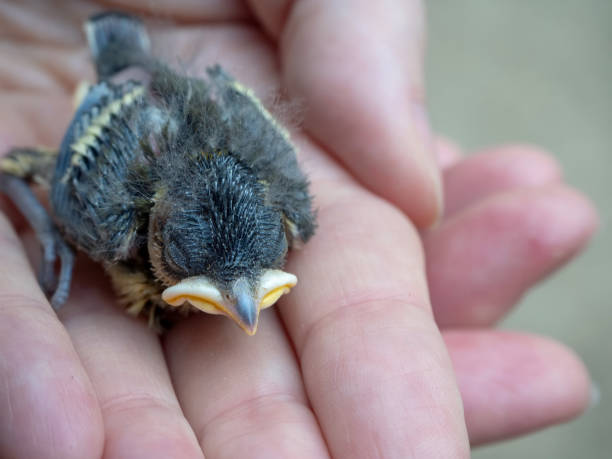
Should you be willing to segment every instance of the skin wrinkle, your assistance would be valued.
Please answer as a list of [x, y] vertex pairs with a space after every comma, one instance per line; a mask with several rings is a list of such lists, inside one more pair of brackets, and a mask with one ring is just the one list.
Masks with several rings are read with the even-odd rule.
[[[324, 221], [327, 214], [334, 216], [337, 213], [335, 209], [353, 208], [360, 209], [364, 213], [371, 207], [378, 206], [378, 212], [382, 214], [386, 211], [390, 211], [394, 213], [393, 218], [397, 220], [396, 225], [400, 223], [405, 227], [405, 232], [409, 234], [412, 240], [416, 240], [417, 236], [410, 220], [395, 206], [368, 191], [362, 191], [354, 187], [352, 182], [347, 182], [339, 191], [337, 184], [332, 181], [330, 187], [324, 187], [318, 179], [313, 179], [311, 182], [315, 196], [320, 194], [321, 198], [317, 202], [319, 215]], [[332, 189], [336, 190], [335, 193], [329, 193]], [[420, 241], [416, 242], [420, 247]], [[338, 227], [333, 229], [339, 231]], [[368, 230], [361, 230], [365, 233]]]
[[[130, 452], [138, 450], [141, 455], [153, 451], [161, 457], [200, 457], [195, 439], [176, 400], [169, 377], [165, 373], [167, 369], [160, 352], [157, 338], [146, 326], [126, 317], [115, 307], [96, 312], [95, 304], [83, 315], [77, 305], [69, 305], [64, 309], [67, 316], [66, 324], [84, 363], [95, 383], [106, 425], [106, 454], [115, 457], [136, 457]], [[81, 289], [74, 293], [78, 298], [93, 296], [99, 309], [108, 293], [98, 285], [99, 292]], [[86, 271], [80, 276], [89, 277]], [[130, 421], [139, 420], [142, 424]], [[163, 436], [155, 435], [159, 431]]]
[[232, 420], [232, 415], [238, 413], [243, 413], [256, 412], [263, 406], [272, 406], [277, 405], [282, 407], [288, 404], [296, 406], [301, 410], [304, 409], [309, 411], [304, 395], [296, 392], [292, 394], [288, 391], [273, 391], [255, 395], [245, 398], [213, 415], [201, 426], [197, 434], [199, 444], [204, 445], [204, 440], [211, 425], [218, 423], [226, 417]]
[[[62, 16], [54, 21], [48, 21], [49, 16], [57, 13], [57, 9], [49, 2], [34, 2], [30, 1], [10, 2], [0, 2], [0, 33], [12, 38], [17, 38], [23, 41], [31, 40], [60, 45], [69, 45], [81, 42], [80, 30], [75, 27], [69, 27], [82, 19], [87, 16], [92, 8], [83, 7], [83, 2], [71, 2], [71, 8], [64, 8]], [[69, 22], [58, 25], [58, 20]]]
[[[411, 404], [411, 409], [425, 413], [430, 413], [439, 409], [431, 392], [442, 392], [443, 388], [435, 383], [430, 383], [436, 379], [429, 377], [433, 375], [439, 374], [445, 370], [441, 365], [433, 365], [439, 359], [435, 358], [422, 363], [418, 369], [410, 368], [406, 365], [397, 373], [385, 375], [378, 381], [382, 383], [394, 383], [387, 385], [397, 387], [408, 381], [416, 381], [420, 384], [414, 384], [415, 388], [409, 392], [414, 393], [424, 394], [417, 403]], [[381, 399], [381, 393], [375, 388], [368, 388], [368, 392], [364, 394], [359, 390], [354, 390], [354, 387], [348, 387], [337, 384], [331, 386], [336, 390], [342, 393], [343, 396], [350, 396], [363, 395], [359, 398], [375, 401], [371, 404], [376, 405]], [[368, 374], [364, 372], [362, 378], [358, 378], [355, 383], [355, 387], [362, 387], [367, 384], [367, 380]], [[342, 366], [337, 365], [334, 370], [334, 374], [339, 373]], [[437, 416], [432, 415], [428, 416], [431, 421], [435, 420]], [[367, 430], [375, 435], [376, 429]], [[342, 378], [337, 378], [339, 382]]]
[[197, 1], [181, 0], [167, 3], [148, 0], [139, 0], [128, 2], [120, 0], [97, 0], [95, 2], [106, 9], [117, 8], [140, 15], [161, 17], [179, 24], [199, 23], [220, 22], [251, 20], [249, 9], [244, 6], [244, 2], [239, 0]]
[[[380, 375], [379, 382], [389, 382], [397, 379], [409, 381], [413, 380], [420, 381], [424, 378], [415, 378], [413, 376], [431, 374], [444, 368], [439, 365], [433, 365], [432, 362], [442, 361], [446, 359], [446, 355], [441, 353], [437, 354], [433, 353], [432, 358], [422, 359], [420, 354], [409, 361], [404, 361], [394, 374], [388, 374]], [[419, 340], [417, 337], [421, 335], [431, 335], [436, 329], [432, 322], [424, 322], [419, 328], [413, 327], [410, 331], [410, 346], [417, 348]], [[338, 359], [334, 359], [335, 365], [332, 374], [336, 375], [335, 380], [340, 381], [347, 378], [337, 377], [342, 373], [341, 369], [348, 369], [354, 363], [351, 359], [338, 355]], [[358, 343], [367, 342], [372, 332], [368, 332], [365, 327], [355, 330], [351, 330], [351, 336], [356, 337]], [[393, 325], [375, 328], [376, 335], [394, 335], [404, 328]], [[371, 305], [362, 308], [354, 313], [354, 317], [367, 316], [379, 317], [380, 313], [375, 309], [371, 311]], [[339, 384], [331, 385], [346, 395], [353, 394], [352, 390], [356, 388], [361, 379], [357, 378], [354, 386], [346, 386]], [[419, 386], [417, 390], [410, 392], [418, 392], [422, 389], [429, 389], [437, 387], [435, 382], [428, 382], [426, 386]], [[329, 320], [325, 323], [320, 325], [320, 329], [324, 325], [331, 329], [337, 329], [333, 320]], [[366, 361], [370, 351], [366, 348], [361, 352], [355, 352]], [[387, 304], [380, 304], [378, 308], [385, 308], [385, 313], [392, 313]], [[305, 342], [302, 355], [306, 355], [309, 348], [309, 342]], [[414, 308], [411, 312], [422, 315], [422, 311]], [[367, 388], [375, 392], [372, 396], [376, 396], [376, 388]], [[398, 304], [399, 308], [403, 310], [403, 304]], [[339, 323], [344, 322], [335, 318]], [[367, 376], [366, 372], [361, 375]]]
[[128, 411], [152, 408], [159, 408], [173, 413], [177, 412], [174, 402], [163, 397], [152, 393], [142, 392], [130, 392], [122, 394], [116, 394], [109, 398], [104, 400], [101, 405], [101, 409], [105, 416], [120, 413], [123, 411]]
[[[386, 296], [378, 296], [373, 293], [369, 295], [360, 295], [356, 294], [354, 298], [362, 298], [359, 300], [344, 303], [320, 317], [309, 325], [301, 334], [299, 342], [296, 341], [297, 350], [300, 361], [313, 340], [312, 337], [317, 335], [318, 329], [331, 328], [327, 325], [336, 321], [342, 322], [345, 316], [352, 316], [356, 314], [355, 309], [362, 310], [371, 311], [372, 315], [376, 316], [377, 310], [383, 309], [386, 314], [391, 304], [395, 304], [400, 305], [402, 310], [411, 309], [420, 311], [424, 311], [423, 307], [413, 305], [404, 299], [402, 294]], [[335, 304], [333, 301], [329, 303]]]
[[6, 425], [9, 426], [9, 430], [13, 425], [14, 413], [13, 408], [13, 404], [12, 400], [13, 392], [11, 389], [10, 378], [9, 373], [5, 371], [6, 367], [3, 361], [4, 360], [0, 360], [0, 367], [2, 370], [2, 378], [4, 389], [4, 393], [6, 401], [6, 404], [2, 404], [7, 407], [7, 411], [8, 415], [6, 421]]
[[[317, 299], [317, 301], [336, 305], [340, 308], [351, 306], [352, 303], [357, 304], [361, 304], [368, 301], [390, 299], [401, 299], [407, 304], [412, 304], [425, 310], [430, 309], [428, 302], [419, 302], [417, 298], [410, 294], [402, 283], [389, 284], [389, 288], [383, 289], [385, 293], [379, 293], [381, 289], [379, 284], [362, 287], [360, 290], [347, 292], [343, 290], [331, 298], [323, 298]], [[337, 213], [335, 209], [340, 209], [344, 206], [351, 207], [353, 202], [357, 202], [361, 206], [364, 200], [357, 197], [353, 197], [349, 199], [334, 199], [333, 204], [325, 203], [320, 203], [319, 214], [321, 221], [325, 221], [328, 214], [333, 215]], [[346, 237], [338, 236], [338, 241], [334, 244], [330, 246], [343, 246], [347, 241]], [[353, 234], [353, 230], [346, 234], [355, 239], [360, 239], [359, 235]], [[321, 188], [318, 183], [315, 183], [315, 194]], [[334, 226], [332, 236], [338, 231], [338, 227]], [[343, 288], [343, 284], [340, 284], [340, 288]], [[421, 274], [415, 273], [416, 277]], [[329, 313], [333, 314], [334, 310]]]
[[[62, 387], [63, 396], [61, 400], [63, 408], [60, 412], [64, 419], [62, 423], [56, 423], [55, 419], [48, 418], [49, 426], [49, 431], [53, 432], [57, 429], [58, 425], [69, 426], [69, 434], [64, 436], [64, 438], [69, 438], [71, 444], [68, 448], [73, 449], [77, 438], [78, 438], [77, 426], [70, 420], [68, 413], [70, 403], [69, 403], [73, 390], [66, 390], [66, 387]], [[58, 449], [58, 440], [60, 436], [51, 434], [49, 436], [54, 444], [53, 449]]]
[[[258, 377], [254, 380], [255, 386], [247, 388], [247, 395], [244, 397], [241, 391], [240, 396], [240, 400], [234, 404], [218, 411], [204, 421], [206, 425], [210, 425], [216, 418], [221, 418], [233, 411], [243, 410], [251, 404], [257, 405], [259, 402], [269, 400], [279, 402], [286, 400], [293, 402], [297, 405], [304, 406], [308, 404], [306, 396], [301, 389], [301, 385], [289, 384], [281, 379], [277, 380], [271, 380], [269, 375], [255, 375]], [[264, 378], [263, 382], [258, 378]]]
[[[35, 58], [28, 57], [28, 50], [19, 50], [17, 46], [12, 46], [9, 44], [4, 44], [0, 46], [0, 78], [2, 82], [1, 90], [6, 91], [17, 90], [26, 86], [28, 90], [39, 91], [63, 89], [63, 85], [58, 84], [58, 79], [54, 77], [53, 72], [42, 72], [47, 64]], [[18, 73], [14, 70], [21, 65], [25, 66], [28, 71]]]
[[[139, 335], [144, 333], [146, 341], [157, 344], [157, 341], [150, 333], [144, 320], [140, 321], [130, 318], [129, 324], [121, 324], [113, 323], [120, 319], [121, 311], [116, 308], [97, 313], [95, 305], [83, 314], [79, 307], [78, 311], [73, 307], [69, 306], [65, 307], [65, 318], [63, 322], [76, 343], [86, 342], [98, 351], [104, 358], [103, 366], [110, 369], [121, 366], [124, 361], [125, 356], [114, 351], [117, 345], [112, 342], [104, 341], [99, 329], [94, 324], [104, 324], [109, 328], [115, 327], [115, 330], [110, 330], [105, 334], [116, 333], [116, 329], [123, 328], [128, 328]], [[165, 374], [167, 369], [164, 363], [152, 364], [146, 364], [151, 355], [157, 354], [159, 350], [141, 349], [142, 343], [131, 343], [133, 356], [129, 375], [139, 374], [139, 381], [148, 382], [147, 390], [142, 394], [149, 395], [164, 401], [167, 405], [173, 401], [173, 393], [166, 388], [169, 380]], [[114, 386], [119, 391], [110, 398], [132, 395], [129, 391], [135, 388], [128, 382], [121, 381], [122, 385], [114, 384], [111, 376], [104, 373], [98, 378], [101, 384]], [[81, 352], [81, 359], [88, 368], [95, 364], [99, 356], [90, 352]], [[136, 397], [141, 392], [136, 391]]]
[[[356, 392], [351, 391], [350, 393], [345, 392], [351, 387], [331, 383], [327, 380], [327, 387], [332, 388], [339, 391], [343, 394], [343, 398], [348, 396], [352, 398], [356, 397], [367, 400], [369, 404], [377, 405], [376, 398], [379, 393], [376, 391], [379, 389], [368, 386], [364, 388], [359, 382], [360, 380], [353, 373], [359, 369], [353, 368], [354, 365], [347, 360], [343, 361], [341, 360], [342, 365], [338, 368], [339, 361], [334, 357], [331, 363], [335, 365], [335, 370], [324, 369], [318, 373], [328, 374], [333, 375], [338, 373], [338, 371], [344, 372], [346, 367], [346, 371], [350, 372], [348, 376], [340, 377], [336, 376], [336, 379], [342, 381], [346, 381], [348, 377], [356, 385], [354, 388]], [[427, 407], [424, 413], [429, 413], [431, 416], [420, 417], [426, 426], [434, 419], [434, 424], [438, 426], [435, 431], [446, 432], [448, 431], [441, 428], [439, 419], [444, 419], [442, 425], [447, 426], [449, 419], [454, 419], [455, 417], [452, 412], [446, 412], [443, 416], [439, 416], [440, 411], [439, 407], [435, 412], [439, 414], [434, 416], [430, 406], [428, 405], [422, 405], [420, 402], [415, 405], [411, 405], [411, 412], [415, 408], [423, 406]], [[420, 382], [425, 383], [430, 380], [425, 375], [430, 371], [435, 371], [434, 367], [426, 365], [423, 367], [425, 371], [417, 371], [414, 373], [420, 376], [416, 379]], [[425, 393], [429, 392], [430, 385], [428, 382], [427, 385], [420, 388], [414, 387], [406, 390], [406, 394], [418, 394], [419, 397], [422, 396], [423, 388], [426, 386]], [[349, 333], [350, 339], [359, 342], [363, 342], [370, 341], [365, 338], [354, 337], [354, 333]], [[305, 373], [307, 377], [307, 388], [310, 382], [308, 376], [316, 372], [309, 368], [305, 368]], [[364, 358], [360, 351], [356, 348], [356, 355], [360, 356], [362, 361]], [[373, 364], [380, 370], [383, 368], [378, 366], [377, 365], [375, 356]], [[359, 371], [364, 371], [373, 366], [366, 364], [364, 369]], [[308, 365], [308, 358], [303, 358], [304, 365]], [[415, 381], [415, 378], [407, 378], [407, 381]], [[360, 430], [368, 432], [368, 429], [361, 428]], [[424, 419], [428, 417], [430, 418], [429, 423]], [[378, 383], [389, 379], [386, 379], [378, 380]], [[375, 435], [372, 431], [367, 435]], [[427, 438], [431, 438], [431, 436], [423, 434]], [[376, 385], [384, 385], [384, 387], [389, 387], [388, 385], [380, 384]], [[330, 328], [336, 328], [331, 324]], [[429, 350], [430, 346], [424, 346]], [[360, 438], [360, 442], [362, 442], [364, 438]], [[420, 347], [417, 343], [415, 347]], [[349, 440], [348, 444], [353, 444]], [[371, 444], [371, 440], [366, 443]], [[335, 377], [330, 376], [331, 380]], [[446, 355], [443, 359], [447, 359]], [[411, 373], [403, 373], [407, 375]], [[321, 404], [320, 400], [317, 404]], [[339, 355], [338, 358], [342, 358]], [[365, 392], [361, 392], [365, 389]], [[372, 393], [369, 391], [375, 391]]]
[[[261, 330], [255, 338], [247, 338], [249, 346], [241, 350], [237, 344], [232, 343], [219, 349], [215, 345], [231, 337], [234, 329], [220, 320], [197, 320], [206, 328], [196, 327], [194, 323], [186, 323], [166, 341], [166, 349], [172, 357], [170, 361], [171, 370], [180, 376], [174, 383], [182, 397], [192, 399], [191, 406], [186, 408], [186, 414], [194, 426], [207, 455], [215, 454], [221, 457], [239, 457], [246, 451], [249, 458], [255, 441], [264, 441], [263, 451], [273, 450], [275, 445], [290, 456], [295, 444], [291, 448], [286, 446], [287, 436], [297, 436], [313, 455], [305, 454], [299, 457], [321, 457], [321, 442], [319, 428], [305, 398], [291, 349], [279, 346], [284, 338], [280, 327], [275, 326], [274, 315], [266, 311], [262, 317]], [[237, 403], [243, 405], [243, 400], [272, 393], [277, 401], [279, 392], [297, 391], [302, 402], [299, 412], [292, 405], [284, 406], [282, 400], [274, 403], [238, 408], [217, 417], [221, 411]], [[193, 382], [205, 374], [208, 379], [208, 393], [203, 393]], [[226, 375], [230, 359], [241, 363], [240, 367]], [[194, 351], [198, 348], [205, 349], [218, 349], [213, 355]], [[210, 332], [221, 326], [222, 336], [216, 336]], [[249, 442], [242, 434], [246, 431], [253, 435]], [[283, 435], [275, 442], [274, 429]], [[230, 451], [223, 450], [227, 440]], [[201, 427], [202, 423], [207, 423], [206, 432]], [[258, 449], [261, 457], [267, 457]], [[216, 421], [209, 420], [212, 416], [216, 417]], [[185, 365], [187, 371], [180, 371]], [[249, 381], [245, 385], [239, 381]], [[260, 362], [254, 366], [251, 362]], [[237, 381], [230, 385], [231, 380]]]
[[[48, 304], [38, 298], [31, 298], [20, 293], [3, 293], [0, 294], [0, 314], [3, 314], [3, 321], [10, 324], [12, 322], [19, 324], [24, 318], [28, 318], [32, 326], [38, 325], [42, 328], [57, 320], [57, 317]], [[0, 329], [2, 329], [3, 325], [0, 325]]]
[[64, 95], [33, 94], [25, 91], [13, 91], [9, 93], [4, 92], [0, 93], [4, 108], [11, 111], [11, 117], [1, 118], [0, 131], [0, 142], [8, 149], [15, 145], [32, 144], [47, 146], [58, 146], [63, 134], [62, 130], [68, 123], [71, 104], [68, 98]]

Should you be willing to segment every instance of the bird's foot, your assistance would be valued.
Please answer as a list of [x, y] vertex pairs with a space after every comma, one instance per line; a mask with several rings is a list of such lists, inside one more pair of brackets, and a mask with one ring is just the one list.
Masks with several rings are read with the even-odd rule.
[[[48, 227], [36, 234], [42, 246], [43, 254], [43, 258], [39, 273], [39, 282], [44, 292], [51, 297], [50, 303], [54, 309], [59, 309], [67, 300], [70, 288], [72, 271], [74, 264], [74, 253], [72, 249], [64, 240], [55, 227]], [[60, 264], [59, 271], [59, 275], [57, 277], [55, 267], [58, 259]]]

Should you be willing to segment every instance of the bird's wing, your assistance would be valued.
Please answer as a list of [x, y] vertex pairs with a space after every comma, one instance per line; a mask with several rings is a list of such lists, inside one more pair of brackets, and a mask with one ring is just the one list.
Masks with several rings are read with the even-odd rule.
[[140, 170], [146, 170], [146, 163], [141, 152], [137, 118], [146, 102], [144, 89], [140, 84], [128, 83], [118, 86], [100, 82], [91, 88], [78, 108], [61, 144], [51, 188], [51, 203], [56, 220], [70, 241], [99, 261], [113, 261], [126, 258], [134, 248], [141, 223], [139, 214], [140, 202], [146, 202], [145, 182], [138, 176]]
[[298, 164], [296, 148], [291, 141], [289, 133], [273, 116], [256, 96], [253, 91], [231, 77], [218, 65], [207, 70], [221, 108], [222, 116], [227, 126], [227, 149], [238, 155], [254, 170], [261, 182], [266, 185], [268, 202], [283, 211], [284, 217], [283, 221], [291, 245], [296, 246], [309, 239], [315, 231], [315, 217], [312, 207], [312, 198], [309, 193], [308, 181]]

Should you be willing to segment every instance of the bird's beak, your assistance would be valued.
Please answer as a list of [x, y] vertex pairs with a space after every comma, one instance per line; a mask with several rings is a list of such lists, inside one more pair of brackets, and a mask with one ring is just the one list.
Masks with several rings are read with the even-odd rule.
[[246, 279], [239, 279], [235, 282], [229, 295], [225, 295], [204, 276], [200, 276], [188, 278], [162, 291], [162, 299], [171, 306], [180, 306], [187, 301], [194, 307], [206, 313], [226, 315], [236, 322], [248, 335], [254, 335], [257, 330], [259, 311], [271, 306], [284, 294], [297, 284], [297, 278], [292, 274], [277, 270], [266, 270], [253, 290]]

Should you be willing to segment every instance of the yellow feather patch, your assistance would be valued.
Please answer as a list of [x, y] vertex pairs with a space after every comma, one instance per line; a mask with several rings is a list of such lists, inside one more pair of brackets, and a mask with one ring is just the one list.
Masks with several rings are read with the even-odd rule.
[[88, 82], [83, 80], [84, 81], [80, 81], [73, 95], [73, 106], [75, 110], [80, 106], [92, 85]]
[[99, 139], [102, 133], [102, 129], [110, 124], [111, 117], [120, 113], [120, 111], [136, 102], [144, 93], [145, 89], [141, 86], [136, 86], [130, 91], [126, 93], [120, 98], [113, 101], [104, 107], [96, 117], [91, 120], [87, 128], [80, 137], [73, 142], [70, 147], [73, 153], [71, 160], [71, 165], [66, 171], [62, 178], [62, 182], [67, 183], [70, 178], [72, 167], [82, 167], [82, 159], [86, 157], [91, 160], [95, 159], [89, 147], [96, 149], [99, 145]]
[[54, 167], [57, 155], [57, 151], [46, 147], [36, 147], [34, 148], [16, 148], [12, 150], [4, 157], [0, 159], [0, 171], [8, 174], [26, 179], [47, 186]]
[[264, 106], [251, 89], [243, 85], [239, 82], [234, 80], [229, 84], [234, 90], [248, 98], [256, 107], [259, 112], [264, 116], [266, 120], [275, 126], [275, 127], [288, 142], [290, 142], [290, 137], [289, 133], [286, 128], [279, 124], [276, 120]]

